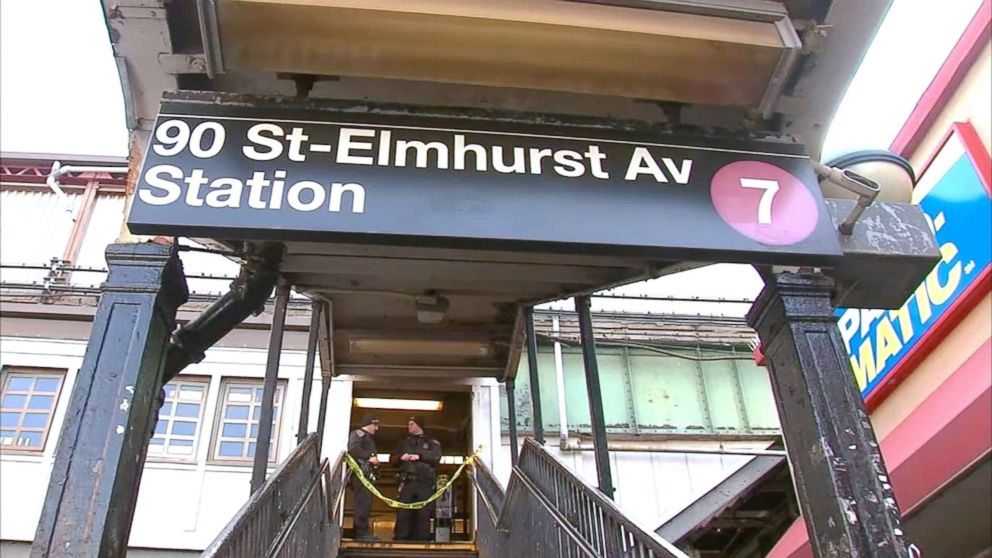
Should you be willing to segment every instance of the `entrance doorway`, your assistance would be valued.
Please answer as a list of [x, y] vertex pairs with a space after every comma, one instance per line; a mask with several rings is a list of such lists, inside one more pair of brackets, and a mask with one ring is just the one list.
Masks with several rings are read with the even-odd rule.
[[[388, 498], [398, 499], [399, 489], [397, 448], [408, 433], [407, 425], [411, 416], [418, 415], [425, 419], [425, 434], [437, 440], [441, 444], [442, 458], [436, 470], [439, 477], [451, 478], [466, 457], [472, 453], [471, 442], [472, 421], [471, 406], [471, 393], [467, 391], [413, 390], [400, 389], [376, 382], [354, 387], [349, 429], [349, 433], [359, 428], [363, 415], [368, 412], [376, 413], [380, 420], [380, 428], [375, 439], [380, 464], [376, 484], [380, 492]], [[472, 487], [467, 475], [463, 474], [451, 487], [450, 542], [473, 540]], [[370, 527], [374, 535], [384, 541], [393, 540], [396, 510], [374, 497], [370, 519]], [[344, 498], [345, 511], [343, 524], [344, 538], [353, 538], [353, 498], [350, 487]], [[443, 525], [435, 515], [431, 528], [432, 540], [438, 540], [438, 527]]]

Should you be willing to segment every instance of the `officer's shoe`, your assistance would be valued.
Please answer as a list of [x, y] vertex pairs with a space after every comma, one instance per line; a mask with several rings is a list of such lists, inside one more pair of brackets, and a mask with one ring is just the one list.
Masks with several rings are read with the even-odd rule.
[[359, 541], [379, 541], [380, 539], [376, 536], [370, 533], [362, 533], [357, 535], [355, 539]]

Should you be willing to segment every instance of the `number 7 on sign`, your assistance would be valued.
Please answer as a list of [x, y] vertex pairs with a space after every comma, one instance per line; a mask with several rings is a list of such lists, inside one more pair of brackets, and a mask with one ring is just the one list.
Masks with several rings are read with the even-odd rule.
[[759, 224], [772, 224], [772, 205], [775, 195], [779, 191], [780, 186], [778, 181], [765, 179], [741, 178], [740, 183], [741, 187], [744, 188], [764, 190], [758, 205], [758, 218], [757, 220]]

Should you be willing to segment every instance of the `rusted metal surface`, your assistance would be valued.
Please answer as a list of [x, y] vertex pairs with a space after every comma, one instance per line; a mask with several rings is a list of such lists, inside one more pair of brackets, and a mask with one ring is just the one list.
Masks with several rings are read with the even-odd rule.
[[809, 532], [814, 555], [819, 558], [905, 557], [907, 553], [899, 510], [867, 411], [856, 385], [831, 302], [835, 284], [830, 278], [814, 273], [765, 274], [766, 286], [748, 316], [748, 321], [758, 332], [771, 373], [773, 389], [802, 513]]
[[32, 556], [121, 557], [125, 555], [148, 443], [155, 421], [169, 336], [175, 325], [176, 310], [188, 297], [178, 255], [172, 247], [152, 244], [109, 245], [107, 255], [110, 272], [101, 297], [83, 364], [77, 376], [62, 430], [48, 490], [32, 548]]

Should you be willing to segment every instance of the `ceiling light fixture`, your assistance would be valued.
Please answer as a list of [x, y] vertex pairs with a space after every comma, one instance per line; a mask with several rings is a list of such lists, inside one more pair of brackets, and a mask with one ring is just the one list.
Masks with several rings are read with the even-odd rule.
[[442, 340], [420, 339], [390, 339], [369, 338], [365, 339], [350, 339], [349, 344], [349, 352], [356, 354], [411, 355], [476, 357], [483, 358], [490, 356], [489, 343], [476, 340]]
[[401, 410], [424, 411], [440, 411], [443, 407], [443, 401], [434, 400], [401, 399], [395, 398], [369, 398], [359, 397], [354, 399], [354, 405], [359, 408], [382, 409]]

